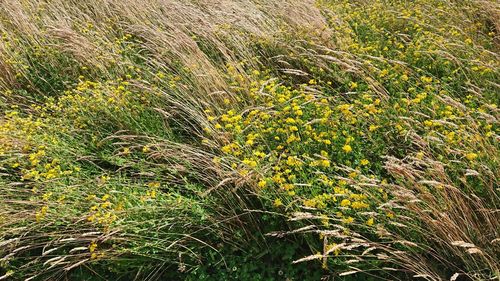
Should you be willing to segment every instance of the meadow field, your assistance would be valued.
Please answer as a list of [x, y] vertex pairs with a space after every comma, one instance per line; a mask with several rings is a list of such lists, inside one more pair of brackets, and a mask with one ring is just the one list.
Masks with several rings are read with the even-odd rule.
[[305, 280], [500, 280], [500, 2], [493, 0], [4, 0], [0, 0], [0, 280], [243, 280]]

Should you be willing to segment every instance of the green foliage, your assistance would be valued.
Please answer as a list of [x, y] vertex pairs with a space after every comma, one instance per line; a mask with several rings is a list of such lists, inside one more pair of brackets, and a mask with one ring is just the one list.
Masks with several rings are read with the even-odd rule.
[[0, 109], [0, 279], [63, 280], [369, 280], [423, 278], [429, 280], [461, 278], [476, 280], [499, 277], [498, 210], [499, 71], [497, 23], [494, 1], [388, 0], [366, 1], [321, 0], [317, 1], [233, 1], [227, 6], [206, 5], [199, 1], [173, 1], [168, 9], [157, 1], [122, 2], [90, 1], [13, 1], [0, 7]]

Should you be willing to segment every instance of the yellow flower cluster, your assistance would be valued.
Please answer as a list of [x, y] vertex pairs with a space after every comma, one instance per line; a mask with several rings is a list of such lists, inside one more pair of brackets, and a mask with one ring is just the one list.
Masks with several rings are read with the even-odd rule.
[[118, 206], [114, 206], [110, 199], [111, 199], [109, 194], [106, 194], [100, 198], [92, 194], [87, 197], [87, 200], [95, 202], [90, 208], [89, 211], [90, 215], [86, 218], [88, 222], [95, 222], [99, 224], [106, 229], [117, 219], [116, 211]]
[[[356, 99], [336, 106], [335, 101], [307, 91], [305, 84], [296, 89], [280, 84], [271, 79], [252, 83], [249, 96], [255, 107], [242, 111], [232, 108], [220, 116], [208, 115], [207, 119], [221, 135], [230, 136], [220, 148], [234, 170], [255, 182], [260, 191], [274, 197], [273, 205], [278, 208], [284, 205], [291, 209], [306, 208], [317, 210], [324, 215], [340, 218], [345, 224], [352, 224], [357, 216], [366, 222], [367, 227], [374, 224], [374, 219], [366, 216], [362, 213], [376, 208], [365, 195], [355, 192], [345, 180], [334, 180], [335, 176], [357, 177], [358, 172], [343, 173], [336, 170], [337, 165], [347, 165], [368, 171], [370, 163], [356, 143], [361, 136], [355, 126], [363, 122], [357, 118], [364, 115], [372, 118], [381, 112], [380, 101], [367, 93], [360, 99]], [[368, 125], [362, 125], [363, 130], [368, 130]], [[217, 157], [217, 164], [222, 160]], [[295, 202], [302, 202], [299, 206]]]

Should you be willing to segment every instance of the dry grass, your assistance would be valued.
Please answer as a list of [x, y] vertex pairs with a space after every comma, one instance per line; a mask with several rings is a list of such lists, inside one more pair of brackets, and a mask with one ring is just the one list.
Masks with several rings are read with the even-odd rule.
[[[56, 0], [2, 1], [0, 16], [0, 108], [6, 112], [0, 118], [0, 270], [7, 267], [0, 280], [21, 276], [41, 280], [62, 280], [82, 268], [99, 275], [99, 261], [120, 262], [133, 260], [138, 279], [150, 280], [161, 279], [173, 263], [181, 273], [202, 263], [203, 249], [216, 249], [210, 239], [239, 248], [265, 249], [262, 214], [278, 217], [283, 229], [268, 236], [306, 237], [313, 254], [301, 252], [295, 263], [321, 261], [325, 274], [336, 278], [362, 272], [384, 278], [411, 276], [428, 280], [492, 279], [500, 277], [500, 245], [498, 101], [500, 7], [497, 1], [399, 1], [199, 0], [195, 1], [159, 0]], [[381, 110], [374, 117], [361, 110], [350, 117], [335, 113], [326, 117], [348, 133], [328, 131], [338, 133], [340, 152], [351, 140], [341, 143], [346, 135], [355, 133], [361, 151], [384, 151], [373, 157], [374, 169], [364, 170], [354, 164], [366, 159], [361, 152], [347, 162], [331, 158], [332, 169], [325, 171], [288, 168], [296, 179], [292, 185], [316, 187], [311, 178], [321, 174], [348, 185], [350, 191], [365, 195], [376, 208], [360, 212], [360, 216], [376, 218], [377, 224], [367, 230], [366, 222], [349, 225], [333, 214], [346, 208], [323, 209], [302, 205], [312, 194], [288, 195], [277, 182], [263, 189], [258, 182], [275, 179], [274, 169], [292, 155], [307, 160], [323, 155], [323, 148], [306, 143], [270, 158], [273, 139], [265, 140], [260, 121], [246, 124], [237, 132], [219, 120], [230, 113], [243, 119], [256, 110], [274, 117], [270, 132], [287, 122], [279, 119], [279, 105], [261, 101], [274, 95], [276, 90], [312, 97], [298, 106], [305, 110], [324, 99], [332, 112], [345, 105], [353, 112], [366, 96]], [[84, 172], [37, 180], [27, 177], [28, 171], [48, 169], [60, 162], [60, 172], [77, 162]], [[116, 208], [124, 197], [128, 206], [110, 212], [118, 217], [106, 225], [89, 220], [107, 202]], [[245, 145], [249, 132], [258, 132], [265, 143], [257, 150]], [[243, 156], [223, 152], [227, 144], [242, 142]], [[267, 153], [254, 168], [245, 167], [256, 153]], [[307, 112], [302, 126], [320, 123], [321, 119], [310, 120]], [[434, 99], [430, 102], [418, 100], [419, 90]], [[186, 264], [182, 256], [190, 256], [193, 264]], [[441, 116], [449, 105], [453, 114]], [[284, 103], [292, 103], [298, 96], [290, 96]], [[40, 149], [48, 156], [37, 160]], [[154, 186], [160, 180], [161, 188], [143, 188]], [[343, 269], [329, 268], [332, 262]], [[406, 275], [390, 275], [399, 270]], [[379, 189], [388, 194], [382, 198]]]

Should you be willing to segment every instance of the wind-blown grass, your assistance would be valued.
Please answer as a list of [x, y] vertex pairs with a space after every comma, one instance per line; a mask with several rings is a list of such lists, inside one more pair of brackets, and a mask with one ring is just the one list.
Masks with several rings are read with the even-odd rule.
[[137, 0], [47, 1], [8, 1], [0, 5], [0, 109], [0, 280], [178, 280], [319, 280], [323, 278], [360, 279], [493, 280], [500, 275], [499, 148], [499, 5], [494, 1], [454, 1], [448, 0], [378, 1], [207, 1]]

